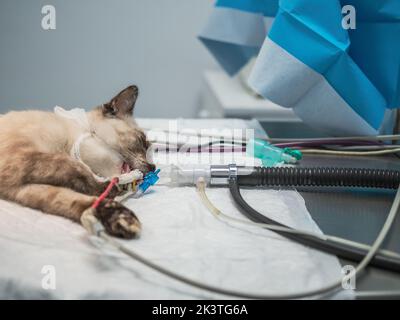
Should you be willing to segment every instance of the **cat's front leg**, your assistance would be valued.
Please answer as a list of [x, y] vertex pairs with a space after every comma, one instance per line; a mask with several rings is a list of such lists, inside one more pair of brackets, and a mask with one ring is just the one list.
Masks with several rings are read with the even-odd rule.
[[[8, 192], [6, 199], [16, 202], [27, 207], [43, 211], [43, 212], [68, 218], [79, 223], [83, 212], [90, 208], [96, 199], [96, 197], [83, 194], [67, 188], [41, 184], [29, 184]], [[132, 211], [120, 204], [114, 201], [106, 199], [105, 201], [101, 202], [95, 212], [96, 217], [101, 221], [108, 234], [118, 237], [128, 239], [136, 238], [140, 235], [141, 225], [137, 217]]]

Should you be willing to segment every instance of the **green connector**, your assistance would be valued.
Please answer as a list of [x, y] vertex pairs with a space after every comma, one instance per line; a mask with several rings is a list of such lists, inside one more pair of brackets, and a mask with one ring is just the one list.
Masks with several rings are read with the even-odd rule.
[[270, 144], [266, 141], [259, 139], [250, 139], [246, 147], [246, 151], [249, 156], [255, 157], [261, 159], [263, 166], [267, 167], [271, 167], [283, 162], [285, 163], [294, 164], [303, 157], [300, 151], [287, 148], [285, 149], [279, 148], [274, 146]]
[[293, 157], [297, 159], [295, 160], [301, 160], [303, 156], [301, 151], [299, 150], [288, 148], [284, 148], [283, 151], [287, 154], [288, 154]]

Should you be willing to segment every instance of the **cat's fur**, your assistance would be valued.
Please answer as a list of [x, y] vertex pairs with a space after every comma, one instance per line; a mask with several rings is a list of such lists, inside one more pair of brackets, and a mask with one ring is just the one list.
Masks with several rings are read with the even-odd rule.
[[[75, 121], [57, 115], [51, 112], [33, 111], [11, 112], [0, 117], [0, 198], [48, 213], [65, 217], [79, 222], [83, 211], [90, 207], [96, 198], [106, 187], [107, 183], [98, 182], [93, 173], [106, 177], [119, 176], [124, 163], [129, 165], [131, 169], [138, 169], [145, 173], [155, 168], [145, 157], [149, 144], [144, 133], [138, 127], [133, 118], [133, 110], [138, 94], [137, 86], [130, 86], [121, 92], [109, 102], [87, 113], [91, 128], [100, 139], [89, 138], [82, 146], [82, 155], [85, 165], [70, 156], [71, 147], [78, 136], [85, 132]], [[119, 237], [132, 238], [140, 233], [140, 223], [133, 212], [116, 202], [107, 199], [98, 207], [97, 216], [105, 226], [108, 233]], [[114, 196], [118, 190], [113, 190]]]

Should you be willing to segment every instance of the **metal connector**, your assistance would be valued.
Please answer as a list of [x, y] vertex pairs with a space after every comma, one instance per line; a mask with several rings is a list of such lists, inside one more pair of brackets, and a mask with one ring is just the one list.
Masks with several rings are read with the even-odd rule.
[[210, 166], [210, 186], [224, 186], [228, 185], [230, 177], [237, 177], [239, 168], [234, 164], [229, 164], [231, 165], [214, 165]]

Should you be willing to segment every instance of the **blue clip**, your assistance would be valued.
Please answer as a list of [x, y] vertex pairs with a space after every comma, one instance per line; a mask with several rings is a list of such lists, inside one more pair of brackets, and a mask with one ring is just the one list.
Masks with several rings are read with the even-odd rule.
[[160, 172], [160, 169], [155, 170], [157, 171], [147, 173], [143, 180], [143, 181], [139, 186], [141, 193], [143, 193], [151, 186], [155, 185], [159, 179], [158, 173]]

